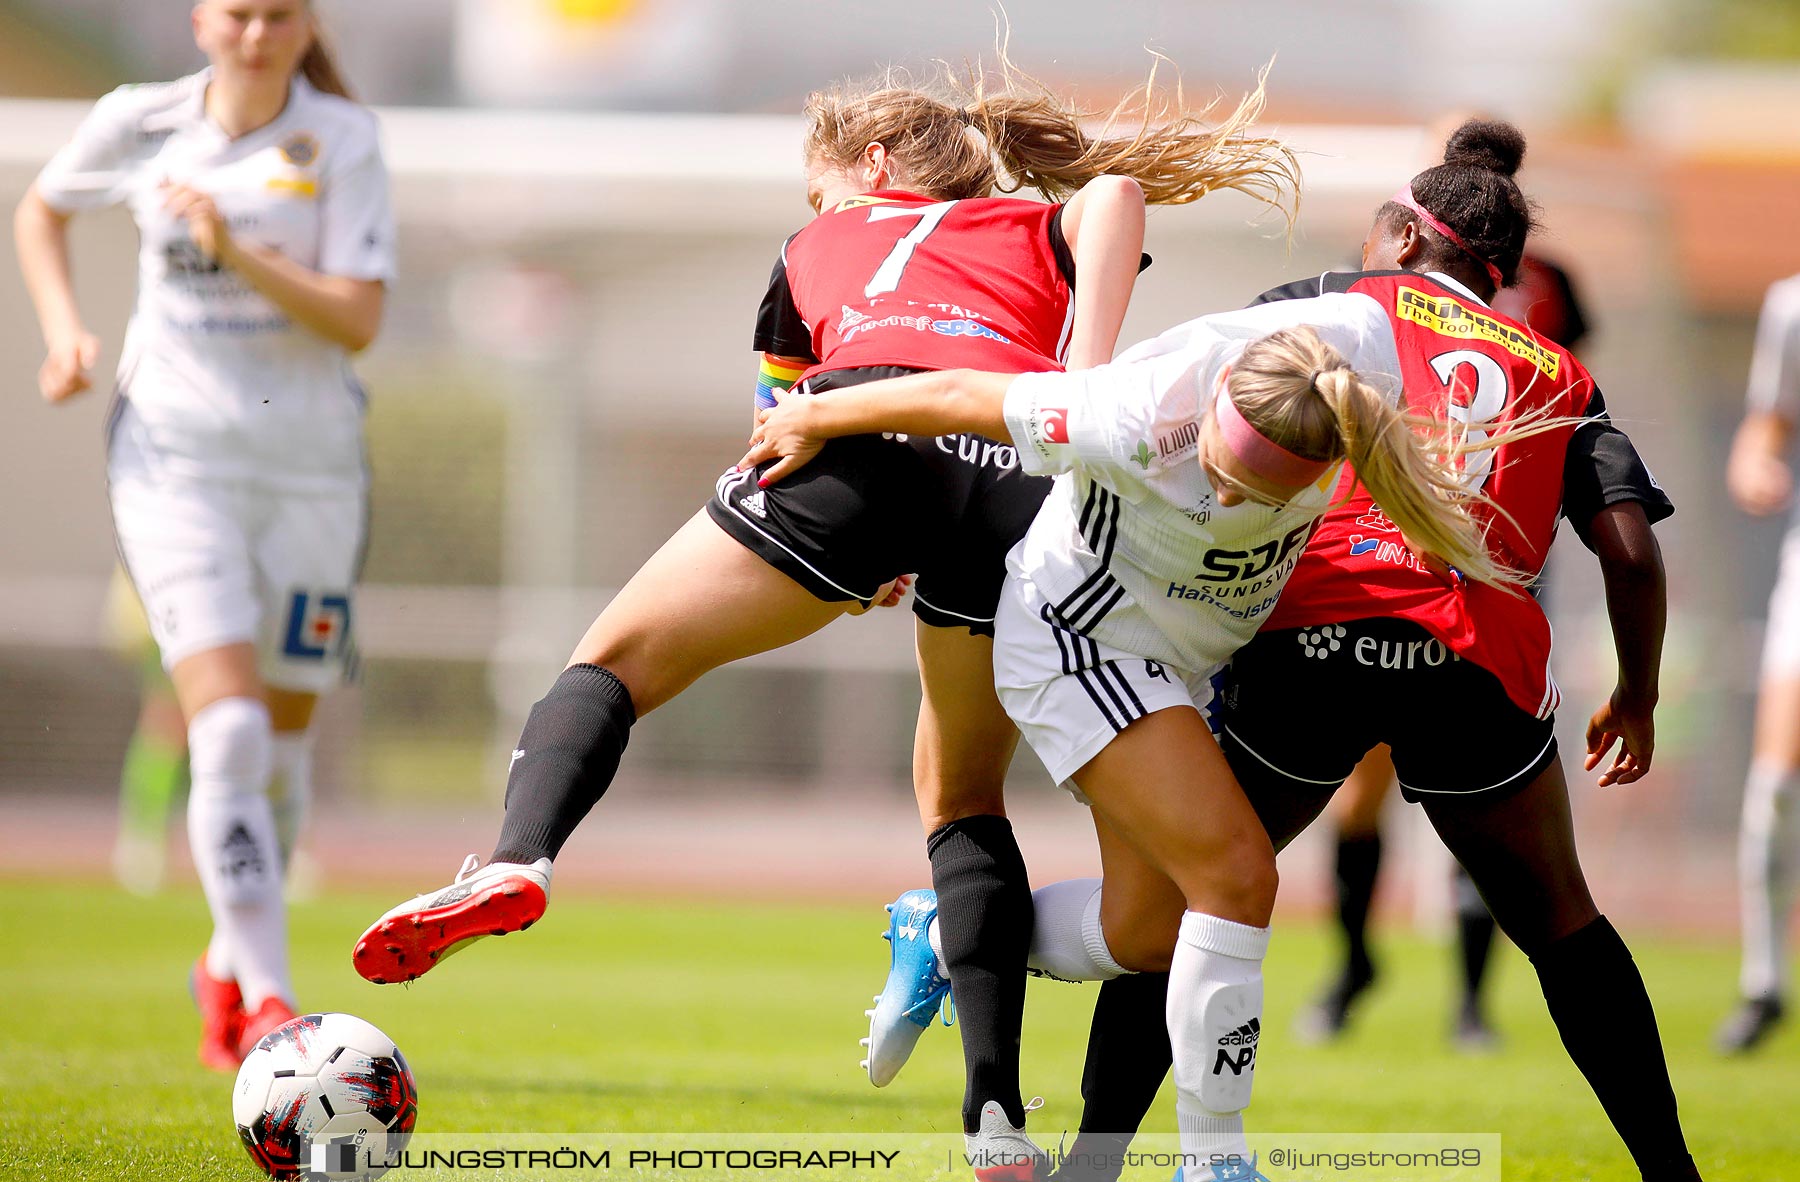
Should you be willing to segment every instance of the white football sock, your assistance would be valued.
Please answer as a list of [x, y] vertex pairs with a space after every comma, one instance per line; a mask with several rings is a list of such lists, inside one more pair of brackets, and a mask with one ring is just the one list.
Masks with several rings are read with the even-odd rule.
[[291, 866], [293, 854], [310, 812], [312, 797], [312, 736], [310, 730], [274, 732], [272, 738], [272, 772], [269, 792], [284, 874]]
[[1740, 831], [1739, 860], [1743, 954], [1740, 985], [1744, 998], [1783, 994], [1785, 986], [1785, 933], [1800, 876], [1800, 771], [1774, 762], [1756, 761], [1747, 776]]
[[1069, 981], [1106, 981], [1128, 972], [1111, 956], [1101, 925], [1101, 878], [1083, 878], [1052, 883], [1033, 891], [1034, 925], [1028, 959], [1029, 967], [1057, 979]]
[[223, 930], [215, 926], [204, 954], [205, 965], [207, 974], [217, 981], [234, 981], [236, 977], [230, 953], [229, 942]]
[[[217, 933], [223, 940], [222, 952], [244, 995], [245, 1007], [252, 1011], [273, 995], [292, 1002], [281, 886], [281, 861], [273, 814], [267, 794], [271, 760], [271, 732], [267, 709], [260, 700], [236, 696], [215, 701], [198, 711], [189, 722], [190, 776], [188, 823], [190, 847]], [[209, 944], [208, 968], [215, 966], [213, 946]]]
[[1236, 1154], [1248, 1161], [1241, 1111], [1249, 1105], [1261, 1024], [1263, 959], [1269, 942], [1269, 928], [1241, 924], [1191, 910], [1184, 915], [1172, 961], [1167, 999], [1167, 1016], [1173, 1051], [1173, 1073], [1177, 1090], [1177, 1118], [1182, 1154], [1198, 1158], [1200, 1165], [1187, 1176], [1205, 1178], [1204, 1167], [1218, 1156]]

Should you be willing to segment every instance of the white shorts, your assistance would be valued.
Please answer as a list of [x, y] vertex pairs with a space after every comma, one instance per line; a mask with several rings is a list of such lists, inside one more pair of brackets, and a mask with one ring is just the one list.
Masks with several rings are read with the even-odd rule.
[[994, 659], [997, 694], [1005, 709], [1057, 783], [1083, 803], [1087, 802], [1072, 777], [1130, 723], [1153, 712], [1176, 706], [1193, 708], [1206, 718], [1213, 696], [1213, 679], [1223, 665], [1193, 672], [1123, 651], [1063, 628], [1034, 586], [1010, 574], [1002, 590], [997, 614]]
[[237, 482], [212, 482], [169, 473], [129, 430], [116, 433], [109, 455], [109, 496], [120, 555], [142, 602], [165, 669], [196, 653], [244, 641], [257, 645], [260, 675], [269, 686], [300, 692], [323, 693], [338, 684], [354, 658], [351, 618], [352, 590], [361, 561], [366, 524], [366, 482], [294, 493]]
[[1761, 676], [1766, 679], [1800, 679], [1800, 514], [1796, 514], [1785, 535], [1781, 549], [1778, 576], [1769, 601], [1767, 626], [1763, 648]]

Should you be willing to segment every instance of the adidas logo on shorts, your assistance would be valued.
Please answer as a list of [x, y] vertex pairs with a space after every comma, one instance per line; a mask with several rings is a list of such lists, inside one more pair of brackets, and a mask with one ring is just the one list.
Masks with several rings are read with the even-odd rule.
[[764, 490], [759, 490], [754, 493], [740, 499], [738, 503], [740, 507], [761, 519], [767, 519], [766, 496]]
[[1347, 634], [1347, 629], [1341, 625], [1326, 625], [1315, 631], [1302, 630], [1295, 634], [1307, 657], [1324, 660], [1332, 653], [1341, 650], [1341, 641]]

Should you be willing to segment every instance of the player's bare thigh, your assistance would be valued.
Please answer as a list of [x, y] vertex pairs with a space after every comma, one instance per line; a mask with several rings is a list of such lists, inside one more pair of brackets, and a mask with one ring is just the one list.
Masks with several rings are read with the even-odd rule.
[[1467, 870], [1502, 929], [1528, 956], [1584, 926], [1599, 915], [1579, 863], [1565, 775], [1560, 759], [1554, 759], [1523, 790], [1496, 798], [1489, 794], [1425, 796], [1423, 804], [1430, 821], [1450, 851]]
[[1172, 706], [1133, 721], [1073, 776], [1103, 821], [1149, 864], [1176, 882], [1187, 908], [1256, 927], [1268, 925], [1278, 882], [1274, 852], [1263, 825], [1234, 778], [1220, 748], [1196, 709]]
[[913, 760], [915, 794], [926, 834], [954, 820], [976, 815], [1004, 815], [1004, 781], [1020, 735], [1001, 705], [994, 688], [993, 638], [971, 634], [966, 628], [939, 628], [917, 621], [915, 643], [922, 689]]
[[606, 668], [624, 683], [640, 718], [675, 696], [705, 672], [735, 660], [780, 647], [812, 634], [854, 605], [848, 602], [825, 603], [728, 536], [702, 510], [682, 526], [644, 565], [593, 622], [575, 649], [569, 664], [590, 663]]

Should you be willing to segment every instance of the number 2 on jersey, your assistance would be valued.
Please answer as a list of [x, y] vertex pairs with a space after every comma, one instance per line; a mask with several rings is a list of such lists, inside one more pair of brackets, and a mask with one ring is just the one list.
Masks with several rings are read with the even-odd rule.
[[900, 238], [864, 288], [864, 296], [870, 298], [896, 290], [903, 273], [917, 246], [933, 232], [955, 203], [951, 201], [913, 207], [876, 206], [869, 208], [868, 219], [869, 223], [895, 218], [916, 217], [920, 220], [909, 232]]
[[[1505, 369], [1492, 356], [1473, 350], [1453, 350], [1430, 358], [1429, 365], [1450, 394], [1447, 412], [1450, 418], [1464, 427], [1467, 443], [1476, 444], [1486, 440], [1489, 434], [1480, 424], [1491, 422], [1503, 412], [1510, 394]], [[1462, 461], [1462, 482], [1467, 492], [1477, 492], [1487, 483], [1493, 463], [1493, 450], [1465, 454]], [[1475, 384], [1471, 395], [1465, 381], [1456, 381], [1458, 369], [1466, 365], [1474, 370]]]

